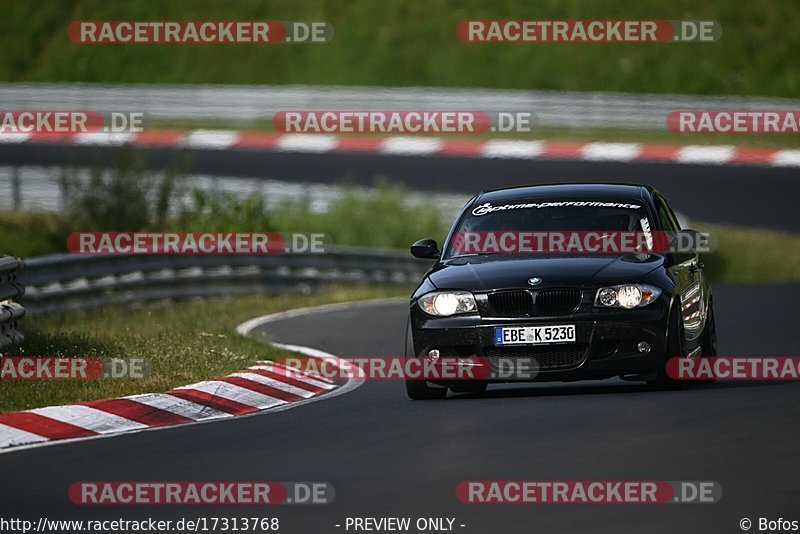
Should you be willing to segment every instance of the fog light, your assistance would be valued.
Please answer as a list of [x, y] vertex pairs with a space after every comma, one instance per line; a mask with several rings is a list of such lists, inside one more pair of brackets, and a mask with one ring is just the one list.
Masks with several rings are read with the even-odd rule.
[[428, 352], [427, 359], [429, 362], [434, 363], [438, 360], [440, 356], [440, 353], [438, 349], [433, 349]]
[[639, 352], [645, 354], [649, 353], [651, 350], [651, 346], [646, 342], [640, 342], [637, 347]]

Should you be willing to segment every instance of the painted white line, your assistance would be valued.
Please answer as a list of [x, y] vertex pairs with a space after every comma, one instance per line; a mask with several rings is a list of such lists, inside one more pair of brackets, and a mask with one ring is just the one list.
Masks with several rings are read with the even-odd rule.
[[[358, 383], [352, 387], [352, 390], [364, 383], [365, 371], [358, 366], [352, 363], [334, 356], [323, 356], [318, 354], [314, 357], [330, 361], [334, 365], [344, 370], [345, 374], [340, 376], [350, 376], [355, 378], [350, 378], [345, 385], [333, 391], [333, 394], [340, 394], [341, 390], [355, 383]], [[294, 352], [299, 352], [300, 346], [272, 342], [273, 346]]]
[[285, 404], [287, 401], [262, 394], [236, 385], [221, 381], [211, 380], [177, 388], [174, 390], [180, 390], [199, 391], [220, 397], [256, 408], [261, 409], [274, 407], [281, 404]]
[[723, 164], [729, 162], [734, 156], [735, 147], [730, 145], [712, 146], [701, 146], [689, 145], [681, 148], [678, 153], [677, 161], [681, 163], [718, 164]]
[[102, 434], [149, 428], [147, 425], [83, 405], [65, 405], [34, 409], [27, 411], [43, 416]]
[[241, 372], [228, 375], [243, 378], [276, 389], [305, 398], [314, 396], [314, 393], [283, 382], [254, 373]]
[[336, 386], [334, 380], [313, 371], [306, 369], [302, 369], [297, 366], [292, 367], [284, 365], [281, 363], [271, 363], [265, 361], [259, 363], [265, 366], [269, 366], [271, 370], [290, 376], [295, 376], [300, 375], [304, 381], [312, 380], [321, 384], [327, 384], [331, 389]]
[[[256, 329], [273, 322], [304, 316], [346, 310], [357, 309], [394, 303], [407, 303], [408, 299], [403, 297], [339, 303], [295, 309], [254, 318], [239, 325], [236, 329], [241, 335], [249, 335]], [[335, 360], [337, 365], [346, 367], [351, 376], [360, 377], [348, 380], [343, 386], [321, 395], [306, 400], [291, 404], [290, 406], [338, 396], [354, 390], [362, 385], [365, 381], [363, 377], [363, 371], [359, 368], [330, 354], [304, 346], [287, 344], [271, 341], [272, 345], [278, 348], [295, 352], [309, 356]]]
[[[363, 301], [347, 302], [300, 308], [279, 312], [258, 317], [249, 320], [242, 323], [236, 327], [236, 331], [242, 335], [249, 335], [256, 329], [270, 323], [314, 314], [341, 311], [394, 303], [408, 302], [407, 298], [399, 297]], [[330, 354], [314, 349], [306, 347], [302, 347], [303, 350], [296, 351], [311, 356], [315, 353], [330, 356]], [[270, 364], [274, 362], [266, 361]]]
[[114, 133], [106, 132], [88, 132], [86, 133], [82, 133], [75, 136], [75, 144], [82, 145], [109, 146], [118, 146], [130, 143], [134, 139], [134, 134], [126, 132], [118, 132]]
[[295, 152], [322, 153], [334, 150], [338, 141], [336, 136], [331, 135], [315, 134], [285, 134], [278, 139], [275, 146], [282, 151]]
[[191, 148], [210, 149], [227, 149], [234, 145], [238, 139], [239, 134], [235, 131], [225, 130], [193, 130], [183, 140], [184, 145]]
[[294, 369], [290, 370], [284, 367], [270, 364], [265, 361], [263, 364], [249, 367], [250, 369], [271, 371], [276, 373], [279, 375], [287, 375], [291, 378], [309, 385], [325, 389], [336, 389], [335, 385], [327, 381], [319, 380], [301, 370]]
[[774, 166], [787, 167], [785, 166], [795, 167], [800, 166], [800, 150], [792, 149], [788, 149], [784, 150], [780, 150], [775, 153], [772, 158], [772, 165]]
[[296, 367], [288, 366], [283, 363], [267, 361], [258, 361], [259, 365], [271, 365], [275, 370], [286, 373], [293, 373], [288, 376], [300, 373], [304, 377], [330, 384], [334, 384], [333, 380], [312, 371], [301, 369], [300, 370]]
[[598, 142], [585, 144], [582, 150], [583, 159], [594, 161], [630, 161], [636, 158], [640, 153], [642, 145], [630, 143], [606, 143]]
[[47, 441], [49, 439], [39, 435], [12, 427], [0, 423], [0, 449], [11, 446], [26, 444], [30, 444]]
[[186, 400], [164, 393], [150, 393], [130, 396], [122, 398], [130, 400], [149, 406], [167, 411], [196, 421], [215, 418], [232, 417], [232, 415], [224, 412], [219, 411], [213, 408]]
[[394, 137], [386, 139], [380, 143], [378, 151], [385, 154], [396, 155], [425, 155], [437, 152], [441, 149], [443, 143], [441, 139], [420, 139], [408, 137]]
[[484, 157], [493, 158], [536, 158], [544, 151], [544, 143], [539, 141], [492, 140], [484, 143], [480, 152]]

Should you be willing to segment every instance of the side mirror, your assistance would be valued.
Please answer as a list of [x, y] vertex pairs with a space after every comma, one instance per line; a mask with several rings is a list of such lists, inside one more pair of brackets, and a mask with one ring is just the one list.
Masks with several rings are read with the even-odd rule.
[[426, 238], [418, 241], [411, 245], [411, 254], [415, 257], [422, 259], [438, 259], [441, 254], [435, 239]]
[[670, 245], [670, 249], [674, 252], [703, 252], [707, 251], [709, 243], [709, 236], [701, 232], [691, 229], [682, 229], [674, 237]]

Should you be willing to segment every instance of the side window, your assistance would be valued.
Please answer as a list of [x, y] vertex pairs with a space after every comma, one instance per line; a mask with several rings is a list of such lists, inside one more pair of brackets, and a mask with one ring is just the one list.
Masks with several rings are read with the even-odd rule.
[[665, 231], [672, 236], [676, 234], [680, 228], [680, 226], [673, 212], [667, 204], [665, 200], [658, 194], [656, 197], [656, 204], [659, 216]]

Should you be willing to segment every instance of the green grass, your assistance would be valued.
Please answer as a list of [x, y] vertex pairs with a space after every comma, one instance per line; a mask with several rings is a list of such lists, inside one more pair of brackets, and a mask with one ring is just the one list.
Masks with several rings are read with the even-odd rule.
[[736, 282], [771, 282], [776, 283], [800, 280], [800, 235], [763, 229], [756, 229], [728, 226], [709, 225], [702, 228], [719, 238], [719, 248], [713, 253], [705, 256], [706, 270], [714, 281]]
[[29, 257], [57, 252], [66, 252], [66, 239], [71, 231], [71, 226], [64, 215], [59, 213], [0, 211], [0, 254]]
[[246, 368], [257, 360], [272, 359], [286, 353], [263, 342], [236, 334], [235, 326], [254, 316], [312, 305], [391, 296], [408, 296], [412, 289], [407, 287], [350, 287], [334, 288], [315, 296], [253, 296], [143, 305], [136, 308], [114, 307], [90, 311], [74, 311], [64, 314], [25, 318], [23, 327], [27, 340], [11, 355], [84, 356], [115, 358], [144, 358], [152, 371], [143, 379], [60, 380], [56, 381], [0, 380], [0, 412], [4, 412], [148, 392], [162, 392], [175, 387], [228, 374]]
[[[800, 17], [800, 4], [792, 0], [713, 1], [677, 0], [667, 3], [655, 0], [624, 0], [612, 3], [595, 0], [430, 0], [422, 3], [403, 0], [272, 0], [241, 0], [234, 2], [135, 0], [122, 3], [97, 0], [66, 0], [44, 4], [6, 0], [0, 1], [0, 81], [74, 81], [116, 83], [316, 84], [467, 87], [759, 95], [795, 97], [800, 93], [800, 71], [795, 53], [800, 47], [800, 33], [792, 30]], [[73, 19], [263, 19], [324, 20], [333, 23], [336, 37], [326, 45], [78, 45], [68, 41], [66, 28]], [[654, 19], [714, 19], [723, 26], [723, 38], [717, 43], [490, 44], [462, 43], [455, 38], [455, 24], [461, 19]]]

